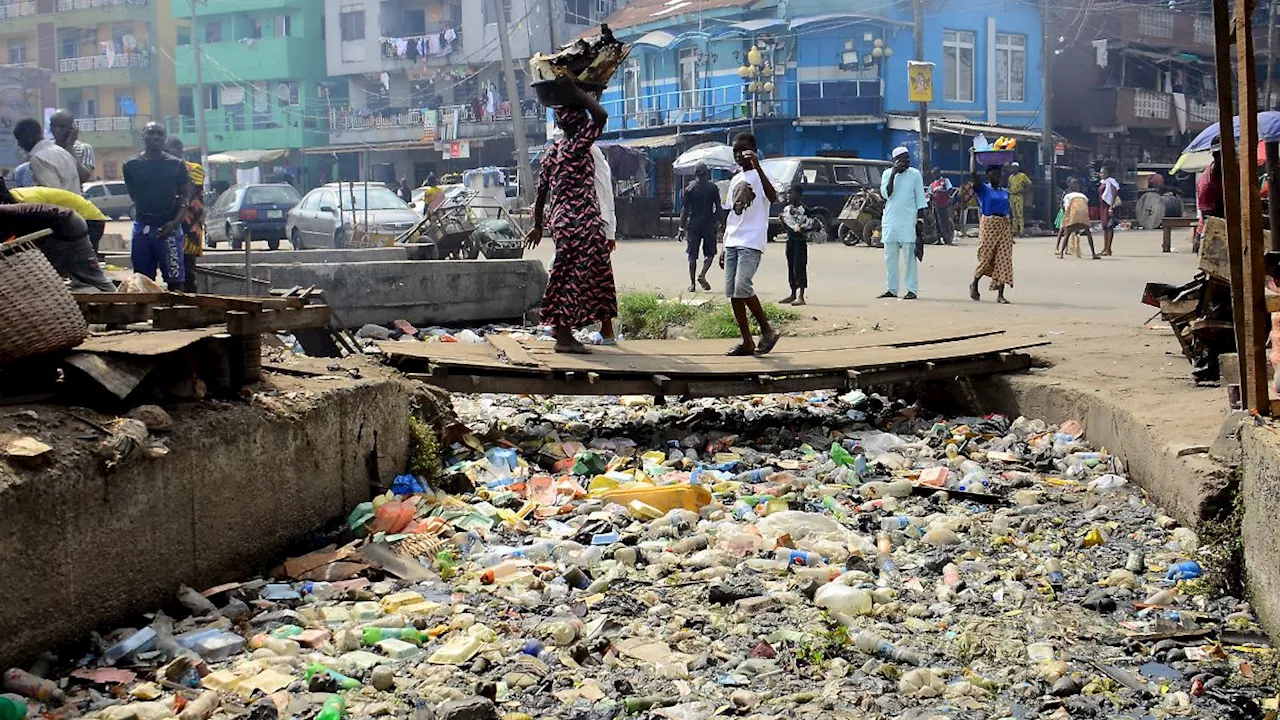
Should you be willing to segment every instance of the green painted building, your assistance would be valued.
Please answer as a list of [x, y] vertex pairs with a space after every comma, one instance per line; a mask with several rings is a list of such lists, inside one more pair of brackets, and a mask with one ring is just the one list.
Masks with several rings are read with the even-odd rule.
[[[257, 0], [249, 10], [246, 3], [196, 2], [194, 19], [190, 17], [191, 4], [175, 1], [172, 13], [191, 20], [189, 28], [180, 28], [175, 56], [179, 113], [166, 119], [170, 134], [178, 135], [193, 152], [200, 144], [195, 103], [203, 103], [209, 154], [233, 152], [248, 163], [257, 153], [270, 157], [287, 150], [285, 157], [261, 163], [262, 176], [284, 169], [302, 186], [317, 182], [303, 166], [304, 149], [327, 144], [329, 108], [335, 99], [328, 97], [322, 4], [312, 0]], [[196, 39], [202, 54], [203, 96], [197, 98], [195, 53]], [[233, 179], [233, 166], [216, 164], [210, 169], [215, 178]]]

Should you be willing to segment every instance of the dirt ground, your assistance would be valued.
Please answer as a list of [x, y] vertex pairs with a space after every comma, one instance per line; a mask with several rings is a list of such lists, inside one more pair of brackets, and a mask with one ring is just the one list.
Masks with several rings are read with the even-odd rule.
[[[1206, 444], [1217, 434], [1226, 411], [1225, 390], [1196, 387], [1169, 327], [1153, 317], [1154, 309], [1140, 303], [1145, 282], [1187, 283], [1195, 272], [1196, 260], [1182, 231], [1175, 236], [1173, 254], [1160, 252], [1160, 232], [1118, 232], [1113, 257], [1095, 261], [1085, 258], [1054, 259], [1052, 238], [1020, 239], [1015, 248], [1015, 287], [1006, 294], [1013, 304], [999, 307], [983, 282], [983, 302], [970, 301], [967, 288], [975, 264], [976, 240], [967, 238], [957, 247], [928, 247], [920, 271], [920, 300], [910, 301], [876, 299], [886, 289], [881, 250], [828, 243], [810, 248], [810, 304], [801, 309], [807, 318], [798, 332], [880, 332], [900, 330], [998, 327], [1051, 340], [1053, 344], [1034, 353], [1051, 366], [1048, 373], [1066, 383], [1123, 401], [1152, 425], [1162, 425], [1171, 443]], [[658, 290], [672, 297], [686, 293], [688, 284], [683, 244], [667, 241], [622, 241], [614, 259], [621, 290]], [[764, 300], [777, 300], [787, 293], [786, 265], [780, 244], [769, 248], [755, 286]], [[715, 293], [724, 279], [715, 266], [709, 275]], [[552, 253], [548, 242], [532, 254], [545, 261]]]

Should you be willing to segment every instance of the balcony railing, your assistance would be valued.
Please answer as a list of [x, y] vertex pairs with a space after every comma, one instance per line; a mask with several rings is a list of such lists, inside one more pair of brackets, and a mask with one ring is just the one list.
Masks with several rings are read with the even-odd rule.
[[1172, 99], [1170, 94], [1142, 89], [1135, 89], [1133, 93], [1133, 116], [1137, 118], [1145, 118], [1166, 120], [1171, 117], [1172, 107]]
[[1192, 99], [1188, 101], [1188, 116], [1190, 121], [1194, 123], [1208, 125], [1219, 121], [1219, 113], [1217, 101], [1199, 101]]
[[36, 3], [29, 1], [23, 1], [4, 4], [0, 4], [0, 19], [10, 19], [36, 15], [37, 11]]
[[387, 128], [423, 127], [423, 112], [415, 109], [387, 114], [365, 112], [348, 108], [343, 108], [330, 113], [329, 126], [330, 132], [371, 130]]
[[147, 118], [122, 116], [77, 118], [75, 124], [81, 133], [130, 131], [136, 129], [140, 130], [148, 120]]
[[[693, 90], [672, 91], [629, 98], [616, 98], [604, 103], [610, 115], [610, 129], [626, 129], [673, 126], [755, 118], [837, 114], [877, 114], [880, 108], [879, 95], [873, 94], [872, 85], [878, 92], [879, 80], [864, 83], [844, 82], [845, 86], [866, 86], [860, 96], [858, 88], [838, 88], [842, 83], [802, 83], [789, 94], [781, 84], [773, 93], [754, 95], [738, 84]], [[848, 102], [849, 98], [861, 98], [861, 101]]]
[[110, 69], [149, 68], [152, 64], [148, 53], [117, 53], [112, 55], [103, 54], [61, 59], [58, 62], [58, 72], [63, 73]]
[[55, 12], [68, 12], [119, 6], [147, 6], [151, 0], [57, 0], [54, 7]]
[[[320, 130], [320, 122], [304, 113], [300, 106], [274, 107], [257, 112], [244, 105], [234, 105], [205, 111], [206, 130], [211, 133], [241, 132], [252, 130], [271, 130], [301, 127], [310, 130]], [[188, 116], [167, 116], [165, 120], [166, 129], [171, 134], [193, 135], [199, 130], [196, 118]]]

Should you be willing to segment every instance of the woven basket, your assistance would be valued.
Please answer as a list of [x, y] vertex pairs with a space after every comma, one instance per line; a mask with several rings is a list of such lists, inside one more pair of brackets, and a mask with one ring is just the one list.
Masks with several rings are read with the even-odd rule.
[[68, 349], [81, 343], [89, 335], [86, 322], [77, 304], [61, 278], [34, 242], [28, 239], [21, 239], [0, 245], [0, 364], [44, 353]]

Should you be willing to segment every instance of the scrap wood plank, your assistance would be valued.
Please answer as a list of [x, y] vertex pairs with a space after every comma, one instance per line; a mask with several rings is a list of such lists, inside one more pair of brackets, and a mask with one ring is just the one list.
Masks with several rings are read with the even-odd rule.
[[94, 353], [113, 353], [125, 355], [152, 356], [163, 355], [176, 352], [202, 340], [226, 332], [226, 328], [214, 326], [209, 328], [140, 332], [132, 331], [91, 336], [73, 350]]
[[[836, 369], [849, 369], [930, 359], [942, 359], [1023, 349], [1049, 344], [1044, 340], [993, 335], [982, 337], [897, 348], [883, 347], [839, 349], [816, 352], [788, 353], [785, 343], [766, 357], [686, 356], [683, 350], [688, 343], [681, 341], [634, 341], [611, 347], [594, 347], [591, 355], [570, 355], [545, 352], [535, 344], [525, 345], [533, 357], [555, 372], [595, 372], [601, 374], [684, 375], [795, 374]], [[431, 364], [479, 370], [536, 372], [532, 369], [501, 362], [492, 346], [485, 345], [386, 342], [377, 344], [386, 356], [404, 366]]]
[[230, 311], [226, 313], [227, 331], [235, 335], [253, 335], [265, 332], [282, 331], [304, 328], [326, 327], [330, 324], [331, 316], [329, 307], [325, 305], [315, 305], [286, 310], [266, 310], [260, 313], [251, 313], [239, 311]]
[[66, 357], [65, 362], [83, 372], [122, 401], [136, 389], [155, 367], [153, 363], [119, 356], [103, 355], [85, 352], [77, 352]]
[[91, 303], [81, 302], [79, 306], [87, 324], [94, 325], [124, 325], [147, 322], [151, 319], [151, 306], [143, 304]]
[[194, 305], [158, 305], [151, 309], [153, 327], [157, 330], [171, 330], [187, 328], [199, 328], [224, 322], [225, 311], [219, 309]]
[[545, 364], [531, 355], [527, 349], [516, 339], [512, 336], [500, 334], [493, 334], [485, 337], [498, 352], [505, 353], [508, 360], [515, 365], [547, 369]]
[[[780, 345], [779, 350], [789, 354], [797, 354], [838, 350], [884, 347], [909, 347], [943, 342], [1001, 335], [1006, 331], [997, 329], [979, 328], [977, 329], [947, 332], [927, 331], [871, 331], [863, 333], [801, 337], [784, 337], [785, 346]], [[687, 357], [723, 358], [731, 345], [731, 340], [638, 340], [625, 342], [625, 347], [642, 353], [651, 348], [664, 348], [663, 352], [668, 352], [672, 342], [679, 342], [677, 354]], [[537, 356], [554, 354], [554, 347], [550, 342], [527, 342], [531, 353]]]

